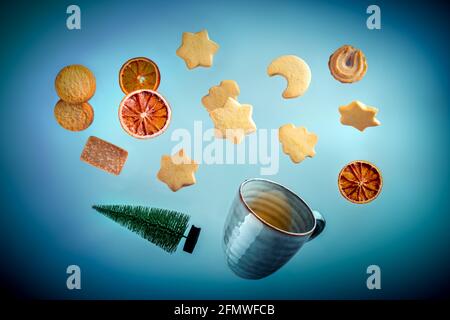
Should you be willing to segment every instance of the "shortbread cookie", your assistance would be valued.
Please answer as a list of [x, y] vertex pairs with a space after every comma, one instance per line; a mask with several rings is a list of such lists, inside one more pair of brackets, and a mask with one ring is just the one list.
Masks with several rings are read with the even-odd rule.
[[352, 126], [360, 131], [364, 131], [368, 127], [378, 126], [382, 123], [376, 118], [376, 114], [378, 113], [378, 109], [374, 107], [368, 106], [363, 103], [359, 101], [354, 101], [349, 104], [339, 107], [339, 111], [341, 115], [340, 121], [343, 125], [347, 125]]
[[236, 99], [240, 93], [240, 90], [238, 85], [235, 81], [231, 80], [223, 80], [219, 85], [211, 87], [208, 94], [202, 98], [202, 103], [209, 112], [213, 111], [214, 109], [221, 108], [225, 105], [226, 102], [229, 97]]
[[210, 116], [214, 122], [216, 137], [221, 138], [227, 138], [236, 144], [241, 143], [245, 135], [249, 134], [256, 131], [256, 126], [252, 118], [252, 106], [248, 104], [241, 104], [232, 98], [228, 98], [226, 103], [222, 108], [218, 108], [210, 112]]
[[94, 117], [94, 113], [93, 109], [90, 104], [86, 102], [82, 103], [72, 104], [64, 101], [60, 99], [55, 106], [54, 111], [54, 115], [58, 123], [64, 128], [71, 131], [80, 131], [84, 130], [90, 126], [93, 121]]
[[108, 142], [96, 137], [93, 136], [89, 137], [81, 155], [81, 160], [86, 162], [91, 165], [103, 170], [107, 172], [115, 175], [119, 175], [127, 159], [128, 155], [127, 151]]
[[185, 61], [186, 65], [188, 69], [192, 69], [199, 66], [206, 67], [211, 67], [213, 63], [213, 56], [218, 51], [219, 45], [213, 41], [209, 39], [207, 30], [203, 30], [197, 33], [184, 32], [182, 38], [182, 45], [177, 49], [176, 54]]
[[180, 189], [184, 187], [192, 185], [196, 183], [195, 175], [194, 174], [198, 169], [198, 164], [193, 160], [186, 155], [183, 149], [180, 149], [178, 152], [171, 156], [167, 155], [163, 155], [161, 159], [161, 166], [159, 171], [157, 175], [157, 178], [168, 186], [171, 190], [175, 192]]
[[81, 65], [70, 65], [63, 68], [58, 74], [55, 80], [55, 86], [58, 96], [63, 100], [70, 103], [80, 103], [88, 101], [95, 93], [96, 85], [95, 77], [89, 69]]
[[309, 86], [311, 81], [311, 71], [309, 67], [305, 61], [298, 57], [293, 55], [284, 55], [286, 56], [281, 56], [272, 61], [267, 70], [268, 76], [280, 75], [284, 77], [287, 81], [287, 86], [282, 95], [286, 99], [299, 97], [305, 93]]
[[362, 79], [365, 74], [367, 70], [367, 63], [366, 58], [364, 54], [361, 50], [357, 49], [352, 46], [348, 45], [344, 45], [338, 49], [330, 56], [329, 61], [329, 68], [332, 75], [335, 79], [343, 83], [351, 83], [356, 82]]
[[279, 128], [279, 140], [282, 145], [283, 152], [290, 156], [291, 160], [295, 163], [299, 163], [305, 159], [305, 157], [313, 157], [316, 153], [314, 148], [318, 140], [318, 136], [314, 133], [310, 133], [305, 127], [296, 127], [292, 124], [286, 124]]

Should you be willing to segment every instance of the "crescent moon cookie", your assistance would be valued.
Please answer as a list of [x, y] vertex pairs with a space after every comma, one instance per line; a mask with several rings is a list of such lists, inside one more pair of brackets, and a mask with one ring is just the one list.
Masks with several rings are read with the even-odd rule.
[[339, 81], [343, 83], [351, 83], [356, 82], [362, 79], [366, 73], [367, 69], [367, 62], [364, 53], [360, 50], [352, 46], [348, 45], [344, 45], [338, 49], [330, 56], [328, 65], [331, 73], [334, 78]]
[[268, 67], [267, 72], [269, 76], [279, 75], [284, 77], [287, 81], [287, 86], [282, 95], [285, 99], [295, 98], [300, 96], [304, 94], [307, 90], [310, 84], [311, 80], [311, 71], [309, 67], [306, 62], [302, 59], [294, 55], [284, 55], [286, 56], [281, 56], [272, 61]]

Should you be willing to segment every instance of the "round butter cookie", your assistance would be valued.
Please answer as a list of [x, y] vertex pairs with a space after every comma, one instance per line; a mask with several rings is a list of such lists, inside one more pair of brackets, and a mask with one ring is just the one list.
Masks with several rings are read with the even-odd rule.
[[88, 102], [72, 104], [59, 99], [54, 109], [54, 115], [58, 123], [64, 128], [71, 131], [81, 131], [86, 129], [90, 126], [93, 121], [94, 116], [94, 112], [92, 107]]
[[96, 85], [95, 76], [87, 67], [80, 65], [70, 65], [63, 68], [58, 74], [55, 80], [55, 86], [58, 96], [63, 100], [70, 103], [80, 103], [88, 101], [95, 93]]

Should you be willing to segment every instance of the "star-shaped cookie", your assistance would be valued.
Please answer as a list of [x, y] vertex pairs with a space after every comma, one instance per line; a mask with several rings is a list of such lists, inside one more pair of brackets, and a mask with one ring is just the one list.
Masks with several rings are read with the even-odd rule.
[[197, 33], [184, 32], [182, 36], [182, 42], [181, 46], [177, 49], [176, 54], [185, 61], [186, 65], [188, 69], [192, 69], [199, 66], [207, 67], [211, 67], [213, 62], [213, 56], [218, 51], [219, 45], [213, 41], [209, 39], [207, 30], [203, 30]]
[[339, 111], [341, 115], [340, 121], [343, 125], [347, 125], [352, 126], [360, 131], [364, 131], [368, 127], [378, 126], [381, 124], [379, 120], [375, 118], [377, 113], [378, 113], [378, 109], [374, 107], [368, 106], [363, 103], [359, 101], [354, 101], [349, 104], [339, 107]]
[[286, 154], [290, 156], [291, 160], [295, 163], [299, 163], [305, 159], [305, 157], [313, 157], [316, 153], [314, 148], [318, 140], [318, 136], [314, 133], [310, 133], [305, 127], [296, 127], [292, 124], [286, 124], [279, 128], [279, 140], [282, 145], [283, 151]]
[[210, 116], [214, 122], [216, 137], [221, 138], [227, 138], [236, 144], [241, 143], [245, 135], [256, 131], [256, 126], [252, 118], [252, 106], [248, 104], [241, 104], [233, 98], [229, 97], [223, 108], [218, 108], [210, 112]]
[[190, 158], [185, 154], [183, 149], [180, 149], [178, 152], [171, 156], [167, 155], [163, 155], [161, 159], [161, 167], [157, 175], [158, 179], [166, 184], [174, 192], [178, 190], [183, 187], [192, 185], [196, 183], [195, 175], [194, 174], [198, 169], [198, 164]]
[[210, 88], [208, 94], [202, 98], [202, 103], [209, 112], [213, 110], [218, 108], [222, 108], [225, 104], [229, 96], [233, 98], [233, 99], [237, 99], [237, 96], [241, 93], [238, 84], [233, 80], [224, 80], [218, 85]]

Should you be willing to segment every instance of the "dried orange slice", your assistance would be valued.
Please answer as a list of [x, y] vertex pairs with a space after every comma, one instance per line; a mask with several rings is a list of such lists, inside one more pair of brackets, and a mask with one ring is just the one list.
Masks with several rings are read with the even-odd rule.
[[141, 90], [133, 91], [124, 98], [120, 104], [119, 111], [119, 118], [121, 125], [126, 132], [135, 138], [146, 139], [154, 137], [159, 135], [165, 131], [169, 124], [171, 116], [171, 110], [169, 105], [163, 97], [158, 93], [152, 90], [144, 89]]
[[129, 60], [124, 64], [120, 70], [119, 75], [119, 83], [122, 90], [126, 95], [133, 91], [143, 89], [157, 90], [159, 86], [160, 82], [160, 72], [158, 66], [151, 60], [147, 58], [143, 57], [137, 57]]
[[361, 204], [367, 203], [372, 201], [380, 194], [382, 187], [382, 177], [378, 168], [374, 165], [367, 161], [357, 160], [346, 165], [341, 171], [338, 178], [338, 185], [340, 193], [348, 200], [354, 203]]

